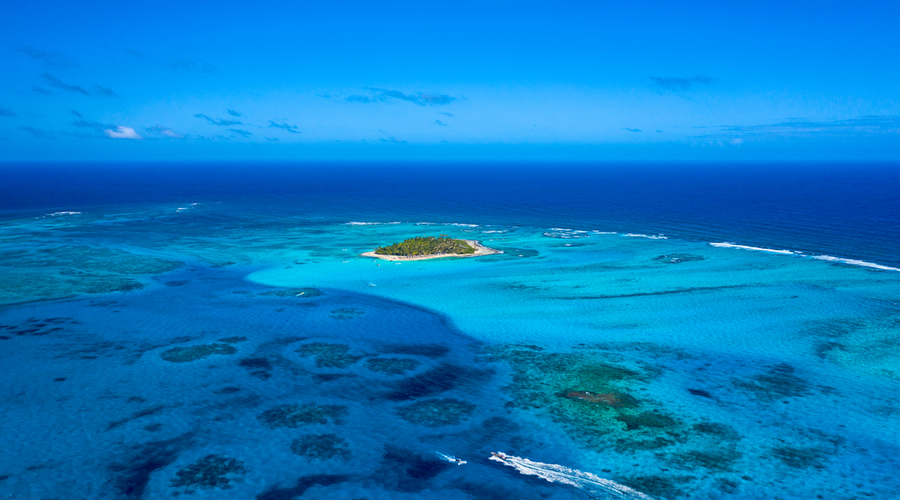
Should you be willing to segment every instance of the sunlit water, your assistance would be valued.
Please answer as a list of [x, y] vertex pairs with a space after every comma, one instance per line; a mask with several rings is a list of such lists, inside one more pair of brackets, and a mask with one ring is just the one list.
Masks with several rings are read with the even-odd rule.
[[[169, 191], [137, 191], [141, 200], [7, 207], [0, 234], [0, 395], [0, 497], [9, 498], [343, 498], [660, 498], [889, 498], [900, 489], [900, 275], [891, 248], [837, 248], [843, 236], [823, 236], [803, 247], [773, 241], [717, 222], [680, 237], [647, 231], [636, 211], [617, 225], [570, 213], [554, 225], [552, 208], [537, 216], [516, 203], [510, 189], [495, 196], [502, 215], [478, 217], [443, 199], [435, 202], [450, 213], [411, 218], [403, 208], [392, 214], [380, 197], [368, 213], [364, 195], [320, 206], [307, 199], [274, 196], [254, 186], [168, 201]], [[378, 246], [425, 233], [475, 239], [504, 253], [494, 256], [395, 263], [358, 256]], [[526, 471], [489, 458], [499, 450], [514, 457]]]

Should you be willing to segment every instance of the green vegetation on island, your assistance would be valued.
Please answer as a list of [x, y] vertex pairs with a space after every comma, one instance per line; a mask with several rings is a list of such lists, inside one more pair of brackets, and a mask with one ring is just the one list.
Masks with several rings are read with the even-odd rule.
[[475, 254], [475, 249], [464, 240], [454, 239], [447, 235], [441, 235], [437, 237], [428, 236], [426, 237], [414, 237], [392, 245], [384, 247], [378, 247], [375, 251], [376, 254], [383, 255], [406, 256], [422, 256], [448, 254]]

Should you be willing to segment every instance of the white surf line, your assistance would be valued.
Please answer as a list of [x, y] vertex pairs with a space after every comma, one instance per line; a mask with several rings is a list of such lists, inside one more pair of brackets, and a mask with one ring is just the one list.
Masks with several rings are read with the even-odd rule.
[[891, 267], [855, 259], [843, 258], [824, 255], [820, 255], [810, 256], [799, 251], [784, 250], [780, 250], [725, 243], [708, 243], [712, 246], [722, 248], [733, 248], [757, 251], [762, 251], [770, 253], [808, 257], [819, 260], [880, 270], [900, 272], [900, 268]]
[[813, 256], [814, 259], [845, 264], [865, 267], [882, 270], [895, 271], [900, 271], [900, 268], [891, 267], [854, 259], [841, 258], [824, 255]]
[[48, 216], [72, 215], [74, 215], [82, 214], [83, 213], [79, 211], [64, 211], [62, 212], [56, 212], [49, 214], [45, 214]]
[[750, 246], [740, 245], [729, 243], [721, 242], [723, 243], [709, 243], [710, 246], [721, 248], [732, 248], [748, 250], [759, 251], [767, 252], [772, 253], [790, 255], [796, 255], [800, 253], [798, 252], [787, 250], [781, 250], [757, 247]]
[[561, 465], [536, 462], [522, 458], [499, 453], [492, 453], [491, 460], [497, 461], [514, 468], [519, 472], [526, 475], [534, 475], [550, 482], [556, 482], [571, 485], [583, 490], [593, 495], [599, 495], [603, 498], [614, 499], [653, 500], [650, 496], [613, 481], [602, 478], [593, 474], [569, 468]]

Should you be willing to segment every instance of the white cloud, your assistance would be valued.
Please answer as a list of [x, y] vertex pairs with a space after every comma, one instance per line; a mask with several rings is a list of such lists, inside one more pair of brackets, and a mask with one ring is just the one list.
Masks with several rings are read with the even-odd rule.
[[108, 129], [104, 130], [104, 132], [108, 137], [116, 139], [143, 139], [143, 137], [136, 133], [136, 131], [132, 127], [118, 126], [115, 131]]
[[739, 138], [736, 138], [732, 140], [731, 139], [730, 144], [737, 146], [741, 145], [743, 141], [743, 140]]

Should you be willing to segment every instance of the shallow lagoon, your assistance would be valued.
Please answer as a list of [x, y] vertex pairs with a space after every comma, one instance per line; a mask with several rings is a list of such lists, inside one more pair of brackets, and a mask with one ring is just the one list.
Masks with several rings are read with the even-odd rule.
[[[712, 246], [707, 243], [574, 229], [418, 223], [360, 223], [263, 214], [212, 203], [193, 205], [144, 205], [112, 210], [6, 220], [0, 230], [4, 252], [0, 325], [4, 410], [0, 424], [0, 495], [18, 498], [156, 498], [189, 495], [193, 498], [577, 498], [587, 495], [576, 487], [529, 477], [487, 459], [493, 450], [593, 473], [658, 498], [850, 498], [870, 495], [886, 497], [900, 488], [894, 472], [900, 465], [900, 335], [900, 273], [816, 260], [812, 257]], [[358, 257], [363, 251], [413, 235], [441, 233], [478, 240], [504, 254], [478, 258], [394, 263]], [[469, 461], [459, 466], [441, 459], [436, 451]]]

